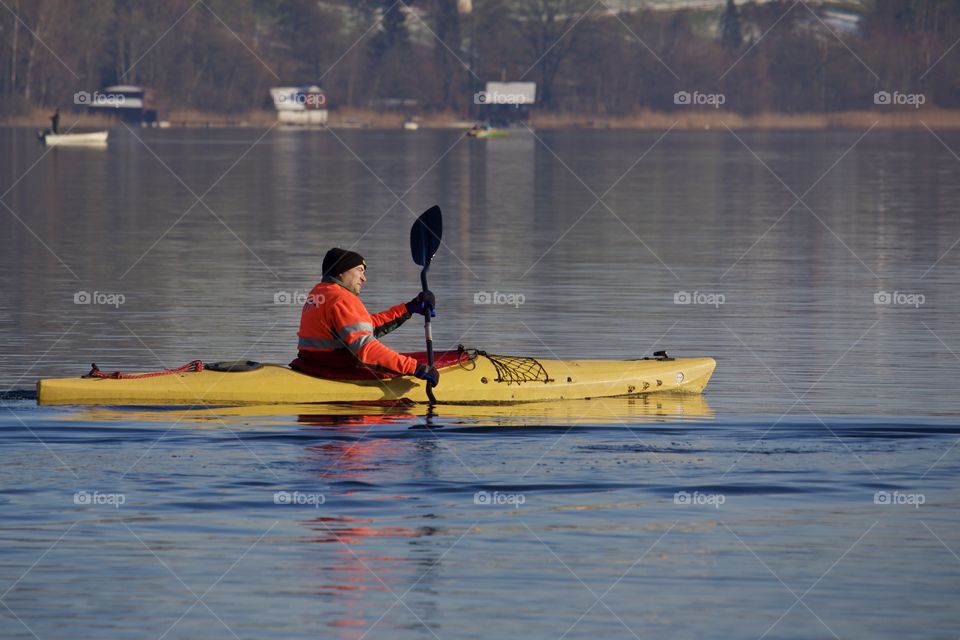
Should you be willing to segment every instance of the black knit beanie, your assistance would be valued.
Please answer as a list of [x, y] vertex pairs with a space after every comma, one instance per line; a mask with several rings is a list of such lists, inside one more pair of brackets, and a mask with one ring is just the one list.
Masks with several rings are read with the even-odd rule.
[[366, 266], [366, 262], [362, 256], [355, 252], [338, 248], [332, 248], [326, 254], [322, 263], [322, 275], [325, 277], [337, 277], [341, 274], [351, 269], [361, 265]]

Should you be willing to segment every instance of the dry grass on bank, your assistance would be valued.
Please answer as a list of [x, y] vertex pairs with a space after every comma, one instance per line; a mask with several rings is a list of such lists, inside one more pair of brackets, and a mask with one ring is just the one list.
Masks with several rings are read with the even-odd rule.
[[401, 128], [408, 119], [418, 123], [423, 128], [469, 128], [474, 123], [461, 114], [448, 111], [419, 115], [394, 112], [379, 112], [366, 109], [348, 108], [339, 108], [330, 112], [329, 123], [331, 127], [358, 128], [375, 128], [386, 129]]
[[[467, 128], [473, 123], [453, 112], [434, 113], [420, 116], [410, 116], [395, 112], [379, 112], [367, 109], [342, 108], [329, 111], [329, 125], [334, 128], [378, 128], [382, 129], [401, 128], [405, 120], [412, 119], [425, 128]], [[163, 118], [171, 127], [186, 128], [201, 127], [268, 127], [276, 123], [276, 115], [273, 111], [259, 109], [241, 113], [218, 113], [184, 109], [175, 109]], [[121, 126], [118, 119], [107, 116], [62, 110], [60, 125], [62, 130], [100, 129]], [[22, 115], [0, 115], [0, 126], [28, 127], [40, 129], [48, 127], [52, 109], [35, 108], [30, 113]]]
[[786, 114], [768, 113], [746, 116], [720, 110], [663, 113], [650, 111], [644, 111], [628, 116], [599, 118], [567, 114], [535, 114], [532, 120], [532, 127], [543, 129], [652, 129], [661, 130], [673, 127], [679, 129], [768, 129], [867, 129], [874, 125], [882, 129], [924, 129], [925, 125], [933, 129], [960, 129], [960, 110], [907, 109], [889, 112], [869, 111], [854, 111], [825, 114]]
[[[73, 129], [82, 130], [94, 128], [101, 129], [117, 126], [117, 121], [113, 118], [83, 113], [75, 113], [61, 110], [60, 127], [61, 132]], [[53, 113], [53, 109], [33, 109], [29, 114], [17, 115], [0, 115], [0, 126], [26, 127], [38, 129], [44, 129], [50, 127], [50, 117]]]
[[[874, 125], [881, 129], [960, 129], [960, 110], [922, 109], [905, 108], [892, 111], [854, 111], [825, 114], [788, 114], [766, 113], [746, 116], [720, 110], [709, 110], [666, 112], [642, 111], [627, 116], [603, 117], [570, 114], [534, 113], [531, 124], [534, 129], [641, 129], [664, 130], [670, 128], [694, 130], [723, 129], [780, 129], [791, 130], [844, 129], [864, 130]], [[237, 114], [215, 113], [181, 109], [172, 111], [166, 119], [172, 127], [246, 127], [267, 128], [277, 122], [273, 111], [259, 109]], [[410, 116], [395, 112], [380, 112], [364, 109], [341, 108], [330, 111], [329, 126], [335, 128], [399, 129]], [[75, 129], [79, 131], [121, 126], [116, 118], [65, 111], [61, 115], [61, 130]], [[443, 128], [466, 129], [474, 122], [453, 111], [412, 116], [421, 128]], [[0, 114], [0, 125], [41, 129], [49, 126], [50, 109], [34, 109], [30, 114], [16, 116]]]

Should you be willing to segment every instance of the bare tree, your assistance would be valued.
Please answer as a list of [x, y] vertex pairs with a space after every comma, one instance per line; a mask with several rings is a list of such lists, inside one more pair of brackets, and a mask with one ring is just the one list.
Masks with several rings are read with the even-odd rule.
[[511, 23], [523, 42], [525, 50], [530, 59], [528, 70], [522, 76], [533, 72], [538, 79], [539, 101], [547, 107], [552, 106], [554, 84], [562, 64], [575, 49], [591, 25], [590, 11], [594, 4], [586, 0], [516, 0], [510, 4], [510, 17]]

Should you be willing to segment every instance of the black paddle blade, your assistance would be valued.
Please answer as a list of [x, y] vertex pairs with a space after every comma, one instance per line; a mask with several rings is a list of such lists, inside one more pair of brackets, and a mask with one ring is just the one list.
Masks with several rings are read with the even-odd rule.
[[442, 215], [440, 207], [436, 205], [422, 213], [411, 228], [410, 243], [413, 260], [418, 266], [427, 267], [440, 246], [442, 234]]

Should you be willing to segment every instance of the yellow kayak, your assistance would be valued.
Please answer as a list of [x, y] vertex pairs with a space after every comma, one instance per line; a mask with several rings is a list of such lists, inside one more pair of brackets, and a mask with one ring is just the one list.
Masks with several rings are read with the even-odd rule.
[[[37, 384], [37, 397], [40, 404], [155, 404], [170, 405], [374, 402], [405, 400], [421, 403], [427, 402], [426, 382], [407, 375], [388, 379], [334, 380], [310, 376], [280, 365], [252, 363], [246, 370], [232, 371], [217, 370], [181, 371], [147, 377], [94, 377], [41, 379]], [[716, 366], [712, 358], [666, 358], [626, 360], [547, 360], [472, 352], [454, 365], [442, 368], [440, 383], [434, 390], [439, 404], [474, 404], [536, 402], [638, 395], [666, 391], [700, 393], [708, 382]]]

